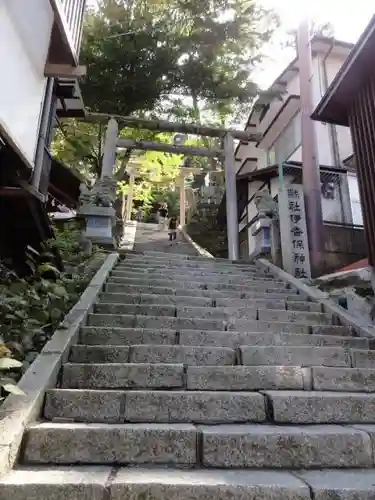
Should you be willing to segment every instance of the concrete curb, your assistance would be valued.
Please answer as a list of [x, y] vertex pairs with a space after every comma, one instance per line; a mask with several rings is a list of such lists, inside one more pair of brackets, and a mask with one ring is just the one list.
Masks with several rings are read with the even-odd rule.
[[294, 277], [265, 259], [259, 259], [255, 262], [262, 267], [270, 271], [271, 273], [294, 286], [299, 290], [301, 294], [313, 300], [321, 303], [324, 309], [324, 311], [336, 316], [341, 324], [350, 328], [354, 331], [357, 336], [365, 337], [370, 339], [375, 338], [375, 327], [367, 327], [361, 324], [358, 319], [349, 314], [346, 310], [342, 308], [330, 299], [328, 294], [307, 285], [300, 280]]
[[59, 328], [55, 331], [50, 341], [46, 344], [41, 352], [22, 377], [18, 385], [25, 393], [25, 396], [9, 395], [0, 407], [0, 476], [8, 472], [14, 465], [17, 459], [25, 428], [31, 422], [39, 417], [44, 403], [45, 390], [56, 386], [61, 366], [68, 356], [71, 345], [77, 341], [79, 334], [80, 328], [97, 299], [109, 274], [119, 259], [119, 253], [111, 253], [105, 260], [76, 304], [65, 317]]
[[196, 251], [200, 256], [211, 259], [215, 259], [215, 257], [210, 253], [206, 250], [199, 246], [187, 233], [185, 229], [186, 228], [180, 227], [179, 230], [183, 237], [189, 244], [193, 246]]

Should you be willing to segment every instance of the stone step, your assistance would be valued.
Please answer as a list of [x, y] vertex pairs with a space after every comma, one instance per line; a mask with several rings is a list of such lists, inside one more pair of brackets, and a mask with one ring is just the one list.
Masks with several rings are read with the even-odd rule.
[[[100, 314], [123, 315], [130, 315], [137, 316], [135, 315], [148, 316], [163, 316], [176, 317], [176, 306], [172, 305], [160, 305], [138, 304], [140, 305], [132, 304], [117, 304], [100, 302], [94, 306], [94, 312]], [[221, 315], [219, 319], [223, 319]]]
[[102, 293], [99, 300], [104, 303], [127, 304], [138, 304], [142, 305], [146, 304], [155, 305], [183, 305], [187, 306], [210, 307], [214, 307], [214, 299], [207, 297], [199, 297], [187, 296], [183, 297], [172, 294], [165, 294], [161, 295], [155, 294], [149, 294], [135, 293], [131, 294], [113, 293]]
[[136, 344], [152, 344], [171, 345], [175, 344], [199, 346], [229, 347], [233, 348], [243, 345], [258, 345], [269, 346], [273, 345], [306, 346], [337, 346], [368, 349], [368, 339], [366, 338], [325, 335], [276, 333], [258, 333], [215, 331], [179, 330], [179, 338], [177, 338], [177, 330], [165, 330], [106, 327], [82, 327], [80, 335], [80, 343], [88, 345], [97, 345], [128, 346]]
[[347, 337], [324, 335], [277, 333], [255, 333], [224, 331], [209, 331], [181, 330], [179, 333], [179, 343], [182, 345], [202, 345], [206, 346], [227, 347], [235, 348], [243, 345], [254, 346], [311, 346], [332, 347], [337, 346], [342, 347], [368, 349], [369, 343], [367, 338]]
[[289, 322], [306, 322], [310, 325], [316, 324], [320, 325], [325, 324], [331, 325], [333, 322], [333, 318], [332, 314], [317, 312], [291, 311], [287, 311], [271, 309], [272, 310], [259, 310], [258, 318], [262, 321]]
[[101, 314], [130, 315], [155, 316], [165, 316], [181, 318], [215, 319], [224, 320], [228, 320], [234, 317], [244, 317], [252, 319], [256, 319], [258, 314], [257, 309], [245, 308], [225, 308], [190, 306], [182, 306], [155, 304], [120, 304], [99, 302], [94, 308], [95, 313]]
[[196, 463], [196, 453], [197, 431], [193, 425], [185, 424], [123, 424], [109, 425], [105, 424], [53, 423], [41, 423], [29, 427], [26, 433], [24, 444], [23, 462], [29, 464], [97, 464], [108, 465], [127, 464], [136, 465], [150, 463], [168, 465], [192, 465]]
[[180, 287], [164, 286], [141, 285], [114, 283], [107, 283], [105, 286], [105, 292], [109, 293], [126, 294], [137, 294], [172, 295], [186, 297], [201, 297], [213, 299], [224, 298], [253, 299], [281, 300], [300, 301], [307, 300], [301, 295], [296, 294], [290, 291], [279, 289], [274, 292], [244, 291], [237, 291], [229, 290], [221, 291], [215, 290], [189, 289]]
[[337, 347], [322, 347], [300, 346], [296, 347], [292, 346], [240, 346], [241, 360], [241, 364], [255, 366], [259, 365], [310, 366], [329, 366], [333, 367], [340, 366], [350, 367], [350, 357], [348, 351], [343, 348]]
[[322, 312], [322, 306], [318, 303], [309, 302], [305, 300], [296, 301], [290, 300], [286, 300], [281, 297], [276, 298], [271, 298], [256, 299], [232, 298], [219, 298], [215, 299], [215, 303], [216, 307], [236, 307], [241, 308], [245, 306], [251, 306], [263, 309], [273, 309], [297, 311], [316, 312]]
[[130, 328], [104, 327], [91, 327], [82, 327], [80, 334], [80, 343], [88, 345], [94, 345], [125, 346], [144, 344], [153, 344], [170, 345], [177, 344], [177, 331], [170, 329], [160, 330], [152, 329]]
[[195, 365], [209, 366], [224, 365], [231, 365], [235, 364], [236, 358], [236, 353], [233, 349], [225, 347], [188, 346], [178, 345], [172, 346], [166, 345], [144, 345], [132, 346], [130, 349], [130, 362], [137, 363], [165, 363]]
[[202, 446], [203, 466], [208, 467], [235, 468], [283, 468], [287, 469], [334, 468], [348, 468], [371, 467], [373, 463], [371, 439], [367, 433], [354, 428], [336, 425], [293, 426], [263, 425], [230, 425], [204, 426], [200, 427]]
[[258, 272], [252, 271], [232, 270], [222, 270], [213, 268], [211, 269], [186, 268], [179, 265], [164, 267], [166, 266], [144, 265], [139, 265], [130, 264], [126, 265], [119, 265], [114, 268], [112, 272], [121, 273], [127, 273], [132, 272], [150, 274], [159, 274], [167, 272], [173, 274], [178, 274], [182, 267], [185, 275], [187, 274], [191, 276], [202, 277], [208, 277], [227, 278], [225, 277], [248, 279], [260, 278], [261, 279], [275, 279], [275, 277], [260, 271]]
[[44, 414], [45, 419], [51, 421], [55, 419], [82, 422], [115, 423], [130, 422], [157, 422], [161, 423], [176, 422], [214, 423], [237, 422], [262, 422], [266, 420], [265, 399], [263, 395], [257, 392], [195, 391], [131, 390], [133, 391], [62, 389], [47, 390]]
[[265, 400], [262, 394], [254, 392], [234, 392], [218, 391], [214, 392], [200, 391], [132, 391], [127, 393], [126, 400], [125, 420], [132, 422], [182, 422], [205, 423], [240, 422], [262, 422], [266, 421]]
[[236, 262], [232, 262], [226, 259], [210, 259], [199, 257], [194, 257], [181, 254], [161, 253], [159, 251], [157, 254], [127, 255], [126, 258], [121, 261], [122, 263], [138, 261], [147, 263], [151, 265], [155, 263], [167, 263], [167, 262], [184, 265], [192, 265], [222, 268], [235, 269], [235, 268], [253, 270], [257, 270], [260, 268], [254, 264]]
[[174, 329], [178, 330], [183, 329], [223, 330], [225, 330], [226, 323], [222, 320], [208, 319], [184, 318], [179, 318], [167, 316], [153, 316], [106, 314], [88, 314], [88, 326], [107, 326], [131, 328], [160, 329]]
[[279, 390], [265, 392], [269, 402], [268, 408], [272, 413], [272, 420], [277, 423], [290, 424], [322, 424], [326, 423], [337, 424], [375, 423], [375, 394], [332, 392]]
[[121, 345], [73, 345], [70, 352], [69, 359], [71, 363], [81, 363], [85, 364], [90, 363], [125, 363], [129, 362], [130, 351], [130, 347]]
[[263, 299], [257, 298], [249, 300], [247, 299], [213, 299], [206, 297], [195, 297], [187, 296], [183, 297], [170, 294], [156, 295], [158, 294], [142, 294], [102, 293], [100, 299], [100, 303], [139, 305], [149, 304], [154, 305], [166, 305], [206, 307], [215, 307], [219, 308], [234, 307], [238, 308], [251, 307], [262, 309], [273, 309], [299, 311], [321, 312], [321, 305], [317, 303], [302, 301], [290, 301], [270, 299]]
[[352, 337], [353, 335], [353, 331], [348, 327], [341, 325], [312, 325], [310, 328], [310, 333], [314, 334], [315, 335], [328, 335], [339, 336], [348, 337], [346, 336]]
[[351, 349], [352, 366], [358, 368], [368, 368], [375, 369], [375, 351], [371, 350]]
[[150, 273], [159, 273], [167, 270], [173, 273], [175, 273], [182, 269], [186, 273], [197, 276], [215, 276], [220, 277], [231, 276], [232, 278], [239, 277], [243, 277], [243, 278], [255, 276], [256, 277], [265, 277], [273, 279], [276, 278], [270, 274], [260, 269], [242, 269], [229, 267], [225, 269], [216, 266], [212, 267], [188, 267], [183, 264], [171, 264], [165, 265], [156, 263], [148, 264], [129, 262], [124, 261], [116, 266], [112, 271], [119, 272], [126, 272], [130, 271]]
[[375, 392], [375, 369], [353, 368], [316, 367], [312, 367], [312, 389], [319, 391], [331, 391], [354, 392], [366, 392], [370, 393]]
[[[70, 467], [64, 466], [48, 467], [43, 468], [29, 467], [13, 471], [0, 481], [0, 497], [4, 500], [81, 500], [101, 500], [105, 498], [109, 500], [143, 500], [214, 500], [310, 500], [310, 490], [305, 481], [310, 481], [309, 472], [304, 472], [305, 482], [289, 472], [281, 471], [237, 471], [210, 469], [200, 469], [188, 470], [184, 469], [139, 467], [114, 470], [109, 467], [81, 466]], [[358, 487], [358, 497], [364, 488], [363, 483], [367, 486], [366, 490], [372, 493], [370, 474], [374, 474], [373, 470], [351, 472], [351, 483], [338, 481], [337, 490], [341, 493], [347, 487], [354, 497]], [[329, 486], [317, 484], [317, 491], [321, 491], [324, 486]], [[340, 493], [334, 498], [342, 498]], [[315, 476], [311, 481], [315, 485]], [[338, 474], [345, 474], [337, 470]]]
[[130, 279], [164, 280], [189, 282], [218, 284], [225, 283], [242, 285], [243, 284], [247, 284], [252, 285], [260, 283], [264, 286], [269, 286], [274, 283], [285, 286], [285, 282], [276, 279], [256, 276], [233, 276], [231, 272], [226, 275], [218, 275], [208, 274], [202, 275], [192, 274], [188, 272], [181, 273], [181, 269], [177, 269], [173, 272], [166, 268], [158, 272], [145, 272], [133, 270], [121, 271], [115, 269], [111, 274], [111, 278], [117, 278], [125, 280]]
[[63, 366], [62, 375], [62, 388], [81, 389], [177, 389], [175, 388], [183, 389], [185, 384], [184, 377], [184, 366], [181, 364], [172, 364], [120, 363], [90, 364], [68, 363]]
[[234, 319], [255, 319], [271, 321], [288, 322], [306, 322], [310, 325], [315, 324], [332, 324], [332, 315], [317, 312], [270, 310], [265, 304], [263, 308], [255, 308], [256, 303], [252, 301], [248, 303], [243, 303], [243, 307], [216, 307], [188, 305], [190, 306], [167, 304], [121, 304], [101, 302], [95, 305], [94, 311], [99, 314], [107, 314], [157, 316], [165, 316], [187, 318], [212, 319], [218, 319], [230, 321]]
[[305, 369], [298, 366], [187, 366], [187, 390], [220, 391], [254, 391], [271, 389], [280, 390], [285, 389], [296, 390], [303, 390], [306, 378], [308, 382], [308, 374]]
[[274, 322], [254, 320], [246, 318], [232, 318], [228, 320], [218, 319], [199, 319], [192, 317], [180, 318], [182, 317], [160, 316], [150, 316], [119, 314], [96, 314], [90, 313], [87, 319], [87, 326], [104, 327], [136, 328], [169, 330], [173, 329], [178, 331], [195, 329], [197, 330], [236, 331], [240, 332], [289, 333], [300, 333], [304, 334], [315, 333], [322, 335], [351, 335], [350, 330], [345, 327], [330, 325], [309, 325], [307, 320], [301, 323], [293, 322]]
[[283, 322], [253, 321], [236, 319], [227, 323], [226, 328], [228, 331], [249, 332], [280, 333], [313, 334], [324, 335], [343, 336], [352, 337], [352, 331], [346, 327], [333, 325], [309, 325], [306, 320], [304, 323]]
[[139, 286], [139, 285], [159, 287], [164, 287], [199, 290], [217, 290], [222, 291], [229, 290], [243, 292], [258, 292], [260, 291], [273, 293], [276, 289], [285, 292], [293, 290], [284, 283], [279, 283], [274, 281], [266, 282], [259, 280], [257, 280], [232, 284], [225, 281], [221, 282], [210, 282], [207, 280], [203, 280], [199, 281], [195, 279], [189, 280], [178, 279], [177, 275], [174, 279], [169, 279], [167, 275], [159, 278], [149, 278], [145, 276], [137, 277], [121, 277], [111, 276], [108, 280], [107, 284], [119, 284]]

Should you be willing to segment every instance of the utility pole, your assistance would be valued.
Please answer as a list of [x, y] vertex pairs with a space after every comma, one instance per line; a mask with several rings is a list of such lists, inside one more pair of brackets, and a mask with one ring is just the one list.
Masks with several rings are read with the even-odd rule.
[[324, 241], [321, 199], [320, 176], [320, 170], [315, 129], [315, 124], [310, 118], [313, 111], [312, 84], [313, 70], [310, 23], [309, 19], [305, 18], [301, 22], [298, 29], [297, 42], [300, 86], [301, 120], [303, 189], [304, 193], [308, 239], [312, 276], [315, 277], [320, 274], [322, 267], [324, 252]]

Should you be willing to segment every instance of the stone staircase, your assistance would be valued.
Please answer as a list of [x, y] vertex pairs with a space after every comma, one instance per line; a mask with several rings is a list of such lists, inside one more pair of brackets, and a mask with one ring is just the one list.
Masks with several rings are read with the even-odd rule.
[[309, 301], [287, 284], [274, 278], [259, 267], [164, 253], [128, 253], [113, 271], [95, 309], [82, 329], [79, 344], [73, 346], [61, 374], [59, 387], [47, 391], [42, 420], [29, 426], [25, 434], [18, 467], [0, 481], [0, 500], [218, 500], [282, 500], [369, 500], [375, 497], [374, 447], [375, 443], [375, 356], [368, 339], [357, 337], [336, 318], [322, 311], [320, 304]]

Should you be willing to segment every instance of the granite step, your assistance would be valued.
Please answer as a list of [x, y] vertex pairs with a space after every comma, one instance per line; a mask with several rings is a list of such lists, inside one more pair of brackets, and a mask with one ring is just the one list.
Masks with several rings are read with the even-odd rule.
[[369, 434], [356, 428], [337, 425], [292, 426], [288, 425], [248, 424], [246, 425], [230, 425], [204, 426], [200, 427], [202, 447], [202, 462], [204, 467], [237, 468], [271, 468], [294, 469], [354, 468], [364, 468], [373, 466], [372, 444]]
[[[61, 466], [29, 467], [15, 470], [0, 480], [0, 497], [5, 500], [39, 500], [44, 499], [59, 500], [101, 500], [105, 498], [109, 500], [140, 500], [144, 499], [155, 500], [272, 500], [310, 500], [310, 491], [305, 479], [300, 479], [290, 472], [280, 471], [237, 471], [208, 469], [192, 470], [172, 468], [151, 468], [143, 467], [114, 469], [110, 467], [82, 466], [69, 467]], [[370, 493], [370, 470], [352, 472], [350, 486], [346, 481], [342, 484], [338, 478], [334, 483], [338, 488], [333, 491], [339, 495], [347, 484], [351, 494], [355, 495], [357, 490], [353, 484], [358, 484], [358, 492], [362, 492], [364, 483]], [[324, 485], [328, 490], [330, 483], [326, 486], [327, 476], [323, 485], [317, 485], [317, 491], [321, 491]], [[310, 480], [315, 484], [315, 477]], [[309, 478], [305, 472], [303, 476]]]
[[375, 369], [355, 368], [317, 367], [313, 367], [311, 371], [312, 389], [316, 391], [330, 391], [353, 392], [357, 392], [370, 393], [375, 392]]
[[226, 365], [233, 365], [236, 361], [236, 353], [234, 349], [223, 347], [189, 346], [177, 345], [173, 346], [165, 345], [144, 345], [132, 346], [130, 349], [130, 362], [137, 363], [170, 363], [174, 364], [182, 363], [188, 365], [203, 365], [207, 366]]
[[251, 270], [249, 271], [267, 270], [262, 266], [258, 266], [256, 263], [252, 264], [248, 262], [234, 262], [224, 259], [178, 259], [177, 261], [172, 257], [169, 256], [172, 254], [167, 254], [155, 256], [143, 255], [129, 255], [119, 261], [119, 265], [125, 265], [123, 264], [138, 262], [145, 263], [151, 266], [154, 265], [163, 265], [167, 262], [177, 265], [208, 267], [216, 269], [222, 268], [232, 270]]
[[162, 465], [192, 465], [196, 463], [196, 452], [197, 432], [195, 426], [188, 424], [108, 424], [52, 423], [33, 424], [27, 429], [24, 441], [22, 462], [28, 464], [67, 464], [136, 465], [151, 463]]
[[[237, 278], [248, 279], [254, 279], [258, 278], [267, 280], [274, 279], [278, 279], [268, 274], [262, 272], [246, 271], [233, 271], [210, 269], [188, 268], [184, 268], [184, 275], [199, 277], [215, 277], [219, 279], [226, 278], [239, 279]], [[136, 273], [149, 275], [156, 274], [161, 274], [167, 272], [173, 274], [178, 274], [181, 270], [181, 265], [162, 267], [143, 265], [145, 266], [130, 264], [132, 265], [119, 265], [114, 268], [112, 272], [121, 274]]]
[[175, 364], [117, 363], [96, 364], [78, 363], [68, 363], [63, 366], [62, 373], [62, 380], [61, 384], [62, 388], [81, 389], [176, 389], [183, 389], [185, 384], [183, 364]]
[[181, 269], [177, 269], [173, 272], [169, 269], [165, 269], [158, 272], [145, 272], [133, 270], [121, 271], [115, 269], [111, 274], [111, 278], [117, 278], [125, 280], [130, 279], [145, 279], [162, 280], [179, 281], [181, 280], [185, 282], [190, 281], [198, 283], [215, 283], [246, 284], [252, 285], [260, 283], [264, 286], [272, 284], [277, 284], [285, 286], [285, 282], [276, 279], [256, 276], [233, 276], [232, 274], [222, 275], [207, 274], [203, 275], [199, 274], [199, 275], [187, 272], [181, 273]]
[[227, 290], [223, 291], [215, 290], [191, 289], [179, 287], [163, 286], [141, 285], [137, 284], [107, 283], [105, 286], [105, 292], [109, 293], [126, 294], [139, 294], [172, 295], [186, 297], [201, 297], [213, 299], [224, 298], [251, 299], [260, 298], [270, 300], [279, 300], [302, 301], [307, 300], [302, 296], [288, 290], [278, 289], [273, 292], [268, 292], [256, 290], [250, 291], [239, 291]]
[[330, 325], [334, 323], [334, 318], [332, 314], [319, 312], [297, 311], [286, 311], [273, 309], [271, 310], [259, 310], [258, 317], [260, 321], [289, 322], [306, 322], [310, 325], [320, 325], [325, 324]]
[[108, 363], [125, 363], [129, 362], [130, 354], [130, 347], [122, 345], [84, 345], [78, 344], [72, 346], [69, 355], [69, 361], [72, 363], [86, 364], [91, 363], [97, 363], [101, 364]]
[[226, 321], [219, 319], [207, 319], [185, 318], [180, 318], [169, 316], [150, 316], [118, 314], [89, 314], [87, 324], [89, 326], [117, 327], [155, 329], [174, 329], [178, 330], [183, 329], [223, 330], [224, 331], [226, 327]]
[[368, 349], [369, 343], [367, 338], [337, 336], [329, 335], [322, 335], [283, 333], [254, 333], [227, 331], [211, 331], [181, 330], [179, 333], [179, 344], [184, 345], [198, 345], [221, 347], [229, 347], [234, 348], [242, 346], [303, 346], [340, 347], [363, 349]]
[[188, 366], [186, 373], [187, 390], [208, 391], [243, 391], [276, 390], [303, 390], [305, 385], [309, 380], [309, 375], [304, 368], [297, 366]]
[[192, 305], [187, 306], [170, 304], [121, 304], [100, 302], [94, 306], [94, 312], [100, 314], [124, 315], [163, 316], [182, 318], [215, 319], [231, 321], [234, 319], [256, 319], [268, 321], [307, 323], [309, 325], [332, 324], [332, 315], [318, 312], [282, 310], [267, 308], [267, 306], [257, 309], [254, 302], [246, 303], [241, 307], [215, 307], [203, 306], [203, 307]]
[[350, 356], [346, 349], [339, 347], [286, 346], [240, 346], [241, 364], [255, 366], [260, 365], [307, 366], [350, 367]]
[[207, 297], [201, 297], [185, 296], [183, 297], [172, 294], [149, 294], [135, 293], [131, 294], [113, 293], [102, 293], [100, 297], [100, 302], [104, 303], [127, 304], [133, 304], [140, 305], [144, 304], [155, 305], [180, 305], [206, 307], [214, 307], [214, 299]]
[[257, 392], [195, 391], [131, 390], [133, 391], [107, 390], [54, 389], [47, 391], [44, 413], [45, 419], [51, 421], [55, 419], [75, 422], [120, 423], [126, 422], [191, 423], [261, 422], [266, 421], [265, 400], [263, 395]]
[[169, 467], [165, 468], [152, 468], [141, 466], [134, 468], [120, 468], [116, 469], [106, 466], [78, 466], [73, 467], [61, 466], [29, 466], [16, 469], [0, 480], [0, 497], [6, 500], [40, 500], [46, 498], [50, 500], [101, 500], [105, 497], [109, 500], [140, 500], [146, 498], [154, 500], [271, 500], [324, 500], [329, 499], [368, 500], [373, 497], [375, 469], [334, 469], [299, 471], [261, 470], [185, 469]]
[[239, 279], [262, 279], [267, 281], [277, 279], [268, 273], [249, 271], [234, 271], [210, 269], [193, 268], [181, 267], [180, 265], [164, 267], [166, 266], [157, 266], [137, 265], [131, 264], [133, 265], [119, 265], [114, 268], [112, 272], [118, 274], [136, 273], [149, 275], [158, 274], [181, 274], [181, 270], [183, 270], [184, 275], [203, 278], [204, 277], [214, 277], [220, 279], [226, 278]]
[[243, 280], [235, 284], [229, 283], [225, 280], [221, 282], [212, 282], [206, 279], [202, 280], [192, 279], [184, 280], [177, 276], [169, 278], [167, 273], [159, 278], [149, 278], [145, 276], [129, 277], [123, 277], [111, 276], [108, 280], [108, 284], [138, 285], [161, 287], [177, 288], [199, 290], [229, 290], [243, 292], [251, 291], [256, 292], [262, 291], [271, 293], [277, 290], [281, 290], [285, 293], [287, 291], [295, 291], [288, 285], [281, 282], [276, 282], [272, 280], [268, 282], [259, 280], [247, 281]]
[[368, 368], [375, 369], [375, 351], [371, 350], [356, 349], [352, 349], [351, 352], [352, 366], [358, 368]]
[[80, 342], [87, 345], [109, 345], [128, 346], [136, 344], [153, 344], [170, 345], [177, 344], [191, 346], [237, 347], [244, 345], [258, 345], [269, 346], [273, 345], [306, 346], [332, 346], [350, 347], [358, 349], [368, 349], [369, 343], [367, 338], [343, 336], [281, 333], [253, 333], [229, 331], [220, 331], [178, 330], [169, 329], [159, 330], [153, 329], [106, 327], [81, 327]]
[[306, 391], [277, 390], [264, 392], [268, 399], [268, 408], [272, 415], [272, 420], [277, 423], [286, 424], [342, 424], [375, 423], [375, 394], [357, 393]]
[[126, 346], [142, 344], [151, 344], [170, 345], [177, 344], [177, 331], [172, 329], [153, 329], [131, 328], [107, 327], [99, 327], [87, 326], [81, 328], [80, 335], [80, 343], [88, 346], [92, 345], [105, 346]]

